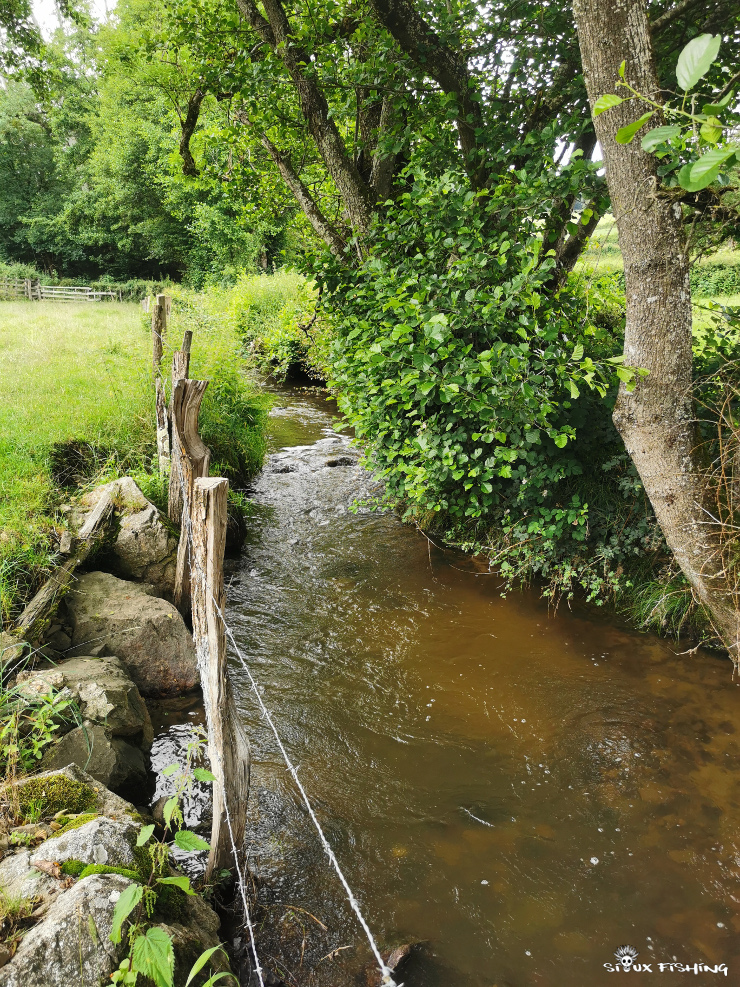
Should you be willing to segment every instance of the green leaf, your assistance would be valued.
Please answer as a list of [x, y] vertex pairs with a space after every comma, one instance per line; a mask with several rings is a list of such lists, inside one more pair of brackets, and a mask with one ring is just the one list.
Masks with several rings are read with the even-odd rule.
[[214, 782], [218, 779], [209, 771], [202, 768], [195, 768], [192, 773], [197, 780], [203, 782]]
[[740, 151], [740, 147], [730, 145], [722, 148], [713, 148], [692, 164], [684, 165], [678, 173], [678, 179], [680, 186], [688, 191], [698, 191], [710, 185], [717, 177], [723, 165], [728, 162]]
[[580, 393], [576, 385], [572, 380], [569, 383], [571, 397], [575, 399], [578, 398]]
[[620, 77], [620, 78], [625, 79], [626, 60], [623, 60], [620, 65], [619, 68], [618, 73]]
[[575, 347], [573, 351], [571, 359], [575, 361], [579, 361], [583, 358], [584, 352], [584, 348], [582, 344], [578, 343]]
[[112, 920], [112, 926], [110, 936], [110, 940], [115, 943], [121, 943], [121, 930], [124, 922], [139, 903], [142, 897], [144, 889], [142, 885], [136, 884], [131, 884], [123, 891], [115, 905]]
[[650, 152], [663, 143], [671, 140], [678, 136], [681, 132], [681, 127], [676, 124], [671, 126], [662, 126], [651, 129], [642, 139], [641, 144], [643, 151]]
[[554, 438], [555, 445], [559, 448], [563, 448], [566, 446], [568, 439], [567, 435], [561, 434], [557, 434]]
[[169, 827], [171, 822], [172, 817], [178, 806], [178, 800], [177, 796], [172, 796], [165, 804], [163, 811], [163, 816], [166, 826]]
[[655, 111], [649, 111], [641, 116], [639, 119], [619, 129], [615, 136], [615, 141], [619, 144], [627, 144], [631, 142], [636, 134], [653, 116]]
[[203, 985], [203, 987], [212, 987], [218, 981], [226, 977], [228, 977], [238, 984], [238, 981], [234, 974], [229, 971], [222, 971], [215, 974], [206, 981]]
[[198, 835], [188, 830], [180, 830], [175, 834], [174, 841], [178, 848], [185, 851], [206, 850], [210, 850], [210, 845]]
[[168, 766], [164, 768], [162, 772], [164, 776], [171, 776], [179, 770], [179, 764], [175, 763]]
[[710, 103], [704, 104], [702, 111], [704, 114], [711, 115], [717, 115], [727, 108], [734, 94], [730, 92], [721, 100], [717, 103]]
[[196, 960], [191, 969], [186, 982], [185, 987], [189, 985], [194, 978], [202, 969], [214, 953], [222, 949], [220, 944], [203, 952]]
[[163, 885], [172, 885], [178, 887], [190, 896], [195, 894], [191, 887], [189, 878], [186, 876], [178, 876], [159, 878], [158, 877], [157, 882]]
[[132, 953], [134, 964], [144, 975], [149, 977], [159, 987], [172, 987], [174, 967], [174, 952], [171, 938], [161, 928], [153, 927], [135, 940]]
[[137, 843], [135, 844], [139, 847], [143, 846], [151, 837], [154, 831], [154, 824], [142, 827], [137, 838]]
[[593, 108], [592, 115], [595, 117], [609, 109], [620, 105], [624, 100], [620, 97], [614, 94], [606, 94], [599, 97], [596, 101]]
[[707, 73], [718, 54], [721, 42], [721, 35], [713, 36], [709, 34], [703, 34], [691, 40], [684, 48], [679, 55], [676, 67], [676, 75], [679, 86], [686, 92], [693, 88], [702, 77]]
[[702, 125], [700, 129], [700, 136], [708, 143], [713, 144], [717, 144], [723, 133], [723, 127], [720, 121], [714, 116], [710, 116]]

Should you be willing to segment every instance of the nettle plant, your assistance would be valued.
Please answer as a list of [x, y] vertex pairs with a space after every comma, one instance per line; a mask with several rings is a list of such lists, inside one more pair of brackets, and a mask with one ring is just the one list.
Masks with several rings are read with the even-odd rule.
[[[177, 889], [187, 895], [195, 895], [187, 875], [168, 875], [168, 859], [173, 846], [187, 852], [210, 850], [209, 844], [197, 834], [182, 827], [184, 823], [182, 799], [192, 791], [194, 781], [210, 783], [216, 779], [207, 769], [193, 767], [193, 763], [202, 753], [205, 743], [205, 733], [200, 729], [187, 747], [185, 768], [176, 763], [165, 768], [163, 773], [173, 779], [175, 791], [165, 804], [163, 811], [165, 830], [162, 840], [153, 840], [154, 823], [141, 828], [136, 846], [147, 851], [151, 865], [147, 882], [130, 884], [121, 894], [114, 909], [110, 939], [117, 944], [121, 942], [124, 924], [128, 921], [129, 954], [111, 976], [113, 983], [128, 987], [135, 985], [139, 976], [149, 978], [158, 987], [173, 987], [175, 957], [172, 939], [162, 928], [148, 925], [162, 891]], [[187, 987], [218, 953], [226, 954], [220, 945], [204, 951], [193, 964], [186, 982]], [[217, 981], [228, 978], [238, 984], [237, 978], [230, 972], [222, 970], [211, 974], [201, 987], [212, 987]]]
[[650, 108], [635, 121], [619, 129], [614, 136], [617, 143], [629, 145], [640, 130], [659, 113], [667, 122], [652, 129], [642, 138], [641, 145], [646, 152], [654, 153], [661, 161], [657, 171], [665, 187], [679, 187], [690, 192], [700, 191], [715, 183], [727, 186], [730, 181], [728, 170], [740, 160], [740, 144], [731, 139], [740, 121], [731, 90], [712, 101], [692, 91], [707, 74], [718, 57], [722, 37], [703, 33], [689, 42], [680, 53], [676, 67], [677, 82], [682, 92], [679, 102], [662, 104], [633, 88], [625, 79], [625, 62], [621, 63], [616, 89], [628, 92], [627, 96], [604, 94], [596, 102], [592, 113], [596, 116], [629, 100], [637, 100]]

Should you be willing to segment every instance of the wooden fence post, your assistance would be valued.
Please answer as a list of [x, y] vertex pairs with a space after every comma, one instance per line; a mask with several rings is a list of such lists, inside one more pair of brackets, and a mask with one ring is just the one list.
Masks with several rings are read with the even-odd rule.
[[153, 353], [153, 368], [155, 376], [161, 374], [161, 363], [163, 352], [163, 345], [167, 327], [167, 296], [160, 294], [156, 296], [152, 312], [152, 331]]
[[[188, 535], [188, 522], [192, 520], [192, 510], [194, 483], [196, 479], [208, 476], [210, 464], [210, 451], [198, 434], [198, 416], [202, 399], [209, 381], [181, 380], [175, 384], [172, 407], [173, 441], [178, 442], [177, 470], [182, 488], [181, 531], [178, 550], [174, 592], [174, 604], [186, 618], [191, 609], [190, 569], [191, 563], [191, 547]], [[186, 515], [186, 507], [190, 513]]]
[[[223, 563], [226, 536], [228, 480], [220, 478], [197, 478], [194, 483], [193, 500], [193, 533], [194, 565], [192, 574], [193, 632], [206, 714], [211, 770], [214, 775], [211, 847], [204, 879], [209, 882], [213, 873], [233, 865], [232, 833], [237, 855], [242, 852], [246, 825], [246, 807], [250, 778], [250, 752], [248, 740], [242, 728], [226, 672], [226, 631], [221, 615], [225, 601]], [[229, 821], [225, 818], [228, 805]]]
[[187, 330], [184, 335], [182, 350], [175, 351], [173, 355], [171, 377], [172, 392], [170, 406], [171, 446], [171, 466], [168, 493], [168, 516], [175, 524], [180, 525], [182, 516], [183, 495], [180, 474], [179, 443], [177, 438], [174, 411], [175, 390], [178, 380], [188, 379], [190, 354], [192, 339], [192, 331]]
[[166, 475], [170, 467], [170, 431], [169, 427], [164, 383], [161, 373], [161, 364], [163, 352], [163, 345], [167, 327], [167, 314], [169, 310], [167, 304], [167, 295], [157, 295], [152, 317], [153, 368], [155, 376], [156, 406], [156, 428], [159, 472]]

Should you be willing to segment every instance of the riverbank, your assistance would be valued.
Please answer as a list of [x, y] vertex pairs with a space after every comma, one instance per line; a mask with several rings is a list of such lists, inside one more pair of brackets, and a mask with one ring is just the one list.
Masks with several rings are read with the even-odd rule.
[[[77, 952], [86, 976], [124, 982], [128, 940], [121, 947], [119, 900], [136, 899], [130, 919], [131, 960], [137, 965], [153, 942], [175, 972], [174, 987], [184, 984], [190, 967], [207, 947], [198, 984], [224, 965], [217, 949], [219, 918], [206, 906], [193, 912], [188, 878], [168, 869], [172, 852], [186, 860], [209, 846], [199, 835], [185, 830], [181, 804], [196, 780], [212, 775], [197, 764], [204, 748], [204, 733], [189, 747], [184, 764], [167, 766], [178, 784], [155, 820], [148, 819], [154, 784], [148, 757], [154, 736], [147, 702], [193, 690], [200, 682], [191, 632], [172, 603], [177, 541], [172, 525], [136, 484], [161, 505], [166, 504], [167, 478], [157, 472], [151, 368], [151, 324], [138, 306], [9, 303], [0, 309], [4, 345], [0, 373], [4, 413], [0, 423], [0, 479], [6, 493], [0, 551], [3, 625], [0, 700], [5, 715], [0, 749], [3, 850], [0, 873], [3, 908], [0, 936], [0, 982], [70, 982]], [[240, 339], [229, 325], [198, 325], [198, 315], [184, 298], [175, 301], [164, 356], [167, 367], [187, 328], [196, 329], [190, 371], [209, 380], [209, 393], [201, 408], [200, 431], [212, 450], [213, 468], [241, 486], [262, 464], [266, 402], [246, 379]], [[43, 855], [47, 842], [77, 827], [79, 813], [66, 806], [18, 802], [18, 784], [62, 785], [56, 773], [72, 762], [90, 773], [86, 784], [103, 785], [135, 802], [134, 850], [150, 861], [120, 860], [119, 845], [98, 837], [111, 821], [94, 812], [95, 837], [73, 854], [76, 870], [60, 869], [66, 858], [57, 853], [50, 863]], [[85, 912], [112, 881], [109, 908], [90, 910], [92, 943], [103, 943], [98, 954], [80, 939], [79, 950], [47, 950], [38, 944], [52, 938], [63, 945], [70, 938], [63, 928], [68, 893]], [[33, 618], [24, 610], [20, 631], [14, 626], [24, 604], [49, 573], [48, 600]], [[151, 921], [153, 902], [165, 895], [179, 897], [169, 927]], [[38, 889], [40, 872], [51, 880], [46, 898]], [[72, 572], [68, 594], [53, 591]], [[189, 909], [195, 934], [181, 926]], [[232, 508], [238, 515], [243, 505], [235, 491]]]
[[[42, 302], [0, 302], [0, 558], [0, 617], [5, 630], [55, 566], [66, 523], [58, 508], [75, 490], [130, 473], [147, 496], [160, 506], [166, 501], [166, 484], [157, 472], [153, 390], [151, 378], [151, 319], [134, 303], [63, 304]], [[220, 469], [239, 486], [260, 467], [264, 453], [265, 402], [245, 377], [240, 338], [230, 324], [217, 323], [196, 332], [192, 358], [193, 373], [211, 381], [201, 413], [202, 432]], [[198, 320], [189, 308], [176, 306], [173, 337]], [[165, 348], [165, 360], [170, 363], [172, 346]]]

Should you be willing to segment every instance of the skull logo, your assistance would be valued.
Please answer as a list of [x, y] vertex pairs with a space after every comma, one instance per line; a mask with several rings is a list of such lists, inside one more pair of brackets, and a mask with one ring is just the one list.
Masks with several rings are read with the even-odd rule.
[[623, 967], [624, 971], [630, 971], [639, 952], [632, 945], [623, 945], [618, 947], [614, 954], [619, 964]]

